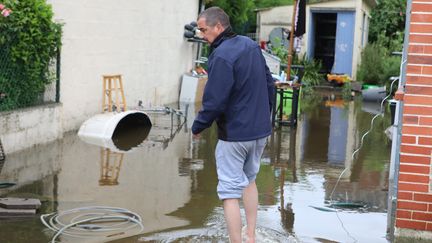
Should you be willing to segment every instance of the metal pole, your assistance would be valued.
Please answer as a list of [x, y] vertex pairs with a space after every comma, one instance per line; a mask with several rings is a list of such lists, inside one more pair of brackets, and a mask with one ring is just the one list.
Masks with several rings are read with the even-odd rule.
[[292, 17], [290, 35], [290, 39], [288, 53], [287, 67], [286, 71], [287, 75], [287, 80], [290, 80], [291, 78], [291, 68], [292, 60], [293, 54], [292, 56], [294, 43], [295, 19], [296, 21], [297, 8], [298, 0], [294, 0], [293, 7], [293, 13]]
[[5, 154], [1, 141], [0, 139], [0, 161], [4, 161], [6, 157]]
[[292, 106], [291, 117], [290, 125], [293, 127], [295, 127], [297, 124], [298, 105], [299, 97], [299, 91], [300, 87], [293, 86], [292, 102]]
[[56, 69], [56, 95], [55, 102], [58, 103], [60, 102], [60, 80], [61, 62], [61, 48], [59, 45], [57, 48], [57, 52]]
[[[392, 127], [393, 134], [392, 143], [389, 174], [388, 202], [387, 225], [387, 236], [392, 242], [394, 238], [395, 222], [397, 202], [398, 182], [399, 174], [400, 156], [399, 158], [402, 132], [403, 105], [402, 101], [397, 101], [395, 116], [395, 123]], [[411, 16], [412, 0], [407, 0], [406, 15], [405, 26], [404, 41], [403, 52], [401, 62], [401, 67], [399, 85], [399, 89], [404, 89], [406, 80], [406, 70], [408, 53], [409, 39]]]

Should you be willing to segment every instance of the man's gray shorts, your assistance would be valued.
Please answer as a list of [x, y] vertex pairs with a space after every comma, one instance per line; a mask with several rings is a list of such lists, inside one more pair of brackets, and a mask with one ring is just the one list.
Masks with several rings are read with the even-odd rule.
[[250, 141], [234, 142], [219, 140], [216, 147], [216, 160], [218, 179], [219, 180], [217, 188], [218, 195], [220, 200], [236, 198], [241, 198], [243, 191], [249, 184], [255, 180], [260, 166], [260, 161], [264, 148], [266, 144], [267, 138], [262, 138], [260, 139]]

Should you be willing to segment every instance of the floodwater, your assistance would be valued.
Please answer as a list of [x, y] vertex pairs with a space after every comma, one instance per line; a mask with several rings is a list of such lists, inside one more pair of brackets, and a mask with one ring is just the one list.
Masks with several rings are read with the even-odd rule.
[[[215, 126], [204, 132], [200, 140], [193, 140], [190, 129], [196, 107], [189, 106], [187, 122], [178, 115], [151, 114], [153, 125], [150, 131], [144, 131], [146, 140], [137, 147], [118, 146], [118, 141], [110, 148], [103, 148], [83, 142], [74, 132], [65, 134], [63, 139], [13, 154], [9, 154], [1, 169], [0, 182], [15, 182], [16, 186], [0, 189], [0, 197], [18, 197], [39, 198], [43, 203], [36, 217], [0, 218], [0, 242], [50, 242], [54, 234], [41, 223], [39, 217], [41, 213], [62, 212], [69, 209], [92, 206], [105, 206], [125, 208], [141, 216], [144, 227], [144, 231], [133, 230], [101, 237], [77, 238], [65, 235], [60, 236], [61, 242], [114, 242], [118, 243], [135, 242], [228, 242], [222, 207], [215, 192], [217, 181], [214, 154], [217, 138]], [[371, 118], [377, 111], [377, 105], [362, 105], [360, 101], [346, 103], [327, 101], [314, 108], [310, 107], [301, 115], [296, 129], [288, 127], [277, 128], [269, 139], [263, 156], [261, 169], [257, 179], [259, 198], [257, 242], [386, 242], [387, 212], [387, 187], [390, 152], [390, 142], [383, 133], [391, 120], [387, 116], [378, 119], [372, 132], [365, 140], [363, 147], [353, 160], [352, 154], [360, 144], [360, 138], [369, 127]], [[137, 133], [131, 132], [131, 138]]]

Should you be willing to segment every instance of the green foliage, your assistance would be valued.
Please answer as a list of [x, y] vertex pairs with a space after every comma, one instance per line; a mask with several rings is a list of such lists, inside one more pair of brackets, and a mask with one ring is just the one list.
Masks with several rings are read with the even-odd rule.
[[227, 13], [230, 18], [231, 25], [234, 31], [240, 34], [245, 34], [245, 26], [248, 21], [248, 17], [254, 10], [255, 6], [253, 1], [245, 0], [232, 1], [230, 0], [206, 0], [206, 8], [217, 6], [223, 9]]
[[206, 0], [206, 8], [214, 6], [217, 6], [223, 9], [229, 15], [232, 27], [233, 27], [234, 31], [240, 34], [244, 34], [250, 32], [255, 32], [256, 26], [256, 14], [255, 10], [258, 8], [262, 8], [279, 6], [284, 5], [289, 5], [293, 3], [293, 0], [239, 0], [235, 1], [229, 0]]
[[357, 72], [357, 80], [363, 82], [367, 84], [380, 84], [383, 80], [382, 81], [383, 66], [382, 64], [384, 60], [384, 56], [386, 51], [385, 48], [377, 44], [368, 44], [362, 52], [362, 61], [359, 68]]
[[276, 44], [271, 46], [271, 53], [279, 58], [281, 62], [281, 65], [287, 65], [288, 51], [286, 47], [281, 44], [281, 42], [280, 38], [276, 37], [274, 40], [275, 43]]
[[12, 10], [11, 15], [5, 18], [0, 18], [0, 93], [6, 94], [4, 98], [0, 99], [0, 110], [8, 110], [20, 107], [28, 106], [34, 104], [43, 93], [46, 84], [50, 83], [53, 79], [49, 71], [50, 62], [55, 57], [61, 41], [61, 26], [52, 21], [53, 13], [50, 5], [47, 4], [45, 0], [22, 0], [18, 1], [6, 0], [2, 3]]
[[256, 8], [262, 8], [273, 7], [287, 5], [291, 5], [293, 4], [293, 0], [256, 0], [254, 1]]
[[322, 69], [322, 65], [321, 61], [307, 58], [305, 54], [301, 59], [295, 58], [294, 57], [293, 63], [297, 65], [302, 65], [304, 68], [304, 72], [303, 76], [302, 81], [303, 86], [316, 86], [320, 84], [324, 79], [323, 75], [318, 72]]
[[315, 90], [315, 86], [319, 85], [323, 79], [323, 75], [319, 73], [322, 66], [321, 62], [317, 60], [308, 58], [304, 54], [301, 59], [294, 55], [293, 64], [304, 66], [301, 90], [301, 112], [307, 112], [313, 114], [316, 109], [322, 102], [322, 98]]
[[369, 39], [372, 43], [377, 42], [381, 45], [387, 48], [391, 51], [398, 51], [402, 50], [402, 46], [404, 34], [407, 0], [381, 0], [376, 7], [372, 10], [371, 15], [370, 30]]
[[391, 52], [396, 51], [401, 51], [403, 46], [406, 11], [406, 0], [381, 0], [371, 13], [371, 18], [369, 34], [369, 40], [371, 44], [367, 45], [362, 54], [362, 61], [357, 73], [357, 80], [362, 81], [367, 84], [381, 85], [388, 84], [389, 77], [399, 75], [400, 57], [395, 56], [391, 56]]
[[301, 104], [300, 109], [302, 113], [307, 113], [313, 116], [316, 116], [319, 109], [317, 109], [322, 103], [323, 99], [321, 95], [318, 95], [316, 91], [310, 86], [302, 86], [301, 97]]
[[388, 55], [384, 57], [383, 66], [383, 80], [387, 82], [385, 83], [388, 83], [389, 78], [393, 76], [399, 76], [400, 71], [401, 57], [399, 56], [388, 56]]
[[346, 84], [345, 82], [342, 88], [342, 98], [345, 100], [351, 100], [353, 96], [352, 95], [352, 86], [351, 82], [347, 82]]
[[374, 43], [366, 46], [362, 53], [362, 61], [357, 72], [357, 80], [363, 82], [367, 84], [380, 85], [386, 84], [390, 77], [399, 75], [400, 57], [396, 56], [390, 56], [387, 49], [381, 45]]

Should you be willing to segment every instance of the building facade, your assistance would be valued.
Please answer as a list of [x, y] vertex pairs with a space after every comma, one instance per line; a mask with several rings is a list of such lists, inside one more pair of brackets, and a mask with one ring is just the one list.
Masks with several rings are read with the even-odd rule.
[[6, 153], [10, 153], [42, 143], [46, 143], [62, 137], [63, 132], [75, 130], [86, 120], [94, 115], [102, 112], [102, 75], [122, 74], [127, 107], [131, 108], [136, 107], [140, 101], [144, 107], [161, 106], [178, 101], [181, 77], [193, 67], [197, 52], [197, 44], [186, 41], [183, 36], [185, 24], [197, 19], [201, 1], [188, 0], [178, 4], [168, 0], [152, 1], [131, 0], [125, 2], [113, 0], [99, 1], [73, 0], [58, 1], [48, 0], [53, 9], [55, 21], [63, 24], [60, 77], [60, 103], [41, 107], [34, 107], [0, 114], [0, 138]]
[[[324, 71], [328, 73], [343, 73], [355, 78], [358, 65], [360, 64], [361, 58], [361, 52], [367, 43], [368, 39], [368, 34], [370, 14], [371, 9], [376, 5], [376, 1], [366, 0], [335, 0], [309, 4], [306, 5], [306, 33], [303, 37], [301, 43], [301, 56], [306, 53], [306, 57], [322, 60]], [[257, 35], [260, 41], [269, 41], [269, 36], [272, 30], [278, 27], [291, 28], [292, 14], [292, 6], [283, 6], [279, 7], [263, 9], [257, 11]]]

